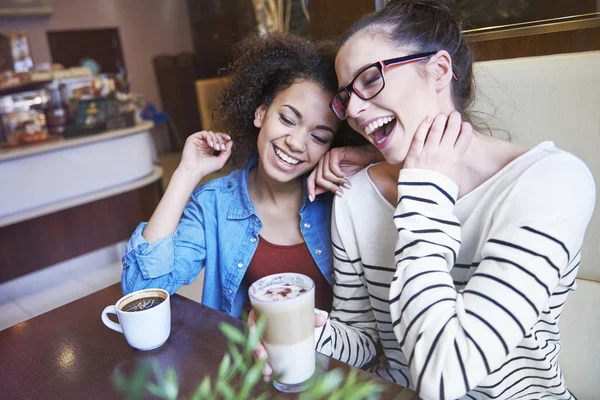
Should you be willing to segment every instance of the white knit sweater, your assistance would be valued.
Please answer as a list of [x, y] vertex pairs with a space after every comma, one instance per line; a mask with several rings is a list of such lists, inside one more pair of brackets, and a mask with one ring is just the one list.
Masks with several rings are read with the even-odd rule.
[[570, 398], [558, 362], [561, 347], [558, 321], [569, 291], [574, 290], [584, 233], [595, 204], [595, 185], [589, 170], [578, 158], [545, 142], [516, 159], [475, 190], [457, 201], [458, 186], [444, 175], [424, 170], [401, 170], [398, 184], [398, 205], [392, 205], [379, 193], [365, 170], [351, 178], [352, 188], [335, 200], [332, 227], [335, 279], [333, 311], [317, 342], [317, 350], [353, 365], [361, 366], [373, 359], [379, 340], [385, 354], [373, 369], [378, 375], [416, 390], [424, 399], [511, 399]]

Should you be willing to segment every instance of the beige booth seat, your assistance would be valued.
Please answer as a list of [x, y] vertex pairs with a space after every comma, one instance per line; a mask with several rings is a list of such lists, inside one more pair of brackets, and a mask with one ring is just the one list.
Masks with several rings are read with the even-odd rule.
[[218, 110], [218, 100], [220, 92], [230, 81], [230, 79], [226, 77], [217, 77], [208, 79], [198, 80], [195, 82], [202, 127], [203, 130], [214, 131], [221, 131], [223, 127], [221, 121]]
[[[560, 320], [563, 347], [560, 361], [568, 388], [580, 399], [600, 399], [600, 213], [599, 209], [600, 165], [600, 51], [482, 62], [476, 64], [475, 72], [478, 85], [475, 110], [492, 115], [484, 118], [493, 127], [503, 127], [512, 137], [514, 142], [532, 146], [549, 139], [559, 147], [575, 154], [587, 164], [597, 181], [596, 208], [587, 231], [577, 283], [577, 290], [570, 295]], [[497, 132], [500, 137], [507, 132]]]

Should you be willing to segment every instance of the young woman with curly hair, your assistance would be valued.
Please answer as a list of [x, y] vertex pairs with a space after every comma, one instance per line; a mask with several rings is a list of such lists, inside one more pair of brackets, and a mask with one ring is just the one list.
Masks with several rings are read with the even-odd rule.
[[[228, 68], [233, 81], [222, 92], [220, 112], [230, 135], [204, 131], [193, 134], [186, 141], [180, 162], [161, 201], [148, 223], [140, 224], [129, 241], [123, 261], [122, 290], [126, 293], [149, 287], [161, 287], [173, 294], [181, 285], [191, 283], [204, 267], [205, 273], [202, 303], [238, 318], [247, 302], [247, 288], [255, 281], [271, 273], [296, 272], [310, 276], [316, 283], [316, 307], [327, 310], [331, 308], [333, 278], [330, 232], [331, 194], [309, 200], [306, 188], [306, 176], [330, 148], [341, 123], [327, 105], [338, 88], [334, 67], [335, 49], [323, 43], [311, 42], [291, 36], [272, 36], [267, 38], [251, 37], [239, 44], [237, 60]], [[243, 167], [222, 178], [210, 181], [196, 188], [203, 177], [220, 169], [231, 155]]]

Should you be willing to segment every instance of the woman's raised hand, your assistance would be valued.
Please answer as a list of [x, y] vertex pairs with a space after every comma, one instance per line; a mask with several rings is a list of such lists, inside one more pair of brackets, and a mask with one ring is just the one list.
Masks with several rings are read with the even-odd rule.
[[307, 180], [307, 189], [311, 202], [317, 195], [329, 191], [342, 195], [342, 190], [340, 187], [350, 188], [350, 183], [347, 178], [353, 175], [370, 164], [379, 161], [383, 161], [383, 156], [371, 145], [357, 146], [341, 147], [332, 149], [323, 156], [313, 171], [312, 171]]
[[186, 141], [183, 149], [182, 156], [178, 169], [182, 172], [191, 174], [198, 182], [205, 176], [222, 168], [231, 154], [232, 142], [230, 135], [209, 131], [200, 131], [189, 136]]
[[448, 116], [441, 114], [433, 118], [429, 117], [424, 120], [418, 128], [404, 163], [404, 168], [414, 168], [430, 170], [446, 175], [456, 183], [460, 183], [460, 164], [467, 149], [473, 137], [473, 130], [471, 124], [462, 121], [461, 113], [453, 112]]

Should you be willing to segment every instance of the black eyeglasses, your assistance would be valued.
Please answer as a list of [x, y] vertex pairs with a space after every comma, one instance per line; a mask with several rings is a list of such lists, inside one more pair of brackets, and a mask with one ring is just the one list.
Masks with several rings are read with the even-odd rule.
[[[385, 86], [384, 70], [389, 67], [398, 66], [420, 61], [435, 55], [438, 51], [432, 51], [396, 58], [378, 61], [362, 69], [354, 78], [350, 83], [339, 91], [330, 102], [330, 107], [339, 119], [344, 120], [347, 118], [347, 108], [352, 91], [363, 100], [368, 100], [373, 98], [381, 92]], [[453, 73], [453, 77], [456, 81], [456, 77]]]

